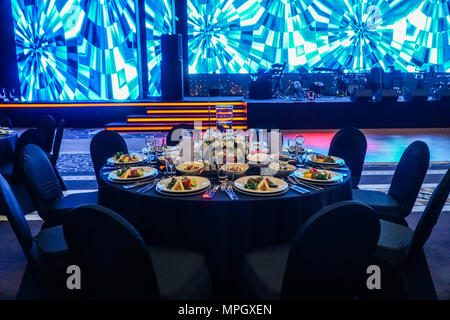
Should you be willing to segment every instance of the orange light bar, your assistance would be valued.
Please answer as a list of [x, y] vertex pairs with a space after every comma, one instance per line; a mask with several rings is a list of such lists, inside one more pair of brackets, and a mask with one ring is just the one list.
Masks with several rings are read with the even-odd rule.
[[[203, 109], [201, 110], [146, 110], [146, 113], [149, 114], [157, 114], [176, 113], [181, 114], [186, 113], [184, 114], [195, 113], [214, 113], [216, 112], [214, 108], [214, 110]], [[247, 113], [247, 110], [245, 109], [234, 109], [234, 113]]]
[[[129, 118], [128, 117], [127, 122], [157, 122], [168, 121], [172, 122], [177, 121], [216, 121], [216, 117], [212, 117], [210, 118]], [[247, 121], [247, 117], [233, 117], [233, 121]]]
[[127, 102], [106, 102], [100, 103], [96, 102], [82, 103], [61, 103], [55, 102], [57, 103], [4, 103], [0, 104], [0, 108], [44, 108], [67, 107], [111, 107], [118, 106], [116, 107], [127, 106], [144, 106], [142, 107], [151, 106], [198, 106], [221, 105], [240, 105], [245, 106], [248, 104], [245, 102]]
[[151, 103], [147, 103], [147, 106], [199, 106], [220, 105], [238, 105], [247, 106], [247, 102], [233, 102], [229, 101], [231, 102], [177, 102], [171, 103], [165, 102]]
[[173, 128], [173, 126], [155, 127], [133, 127], [129, 126], [131, 127], [107, 127], [106, 130], [113, 131], [144, 131], [151, 130], [160, 131], [164, 131], [169, 130]]
[[[107, 127], [106, 130], [113, 131], [167, 131], [173, 128], [173, 126], [163, 127], [133, 127], [129, 126], [131, 127]], [[233, 129], [241, 129], [245, 130], [248, 129], [248, 126], [232, 126]], [[202, 126], [202, 130], [210, 128], [209, 126]], [[212, 126], [211, 126], [211, 128], [217, 128]]]

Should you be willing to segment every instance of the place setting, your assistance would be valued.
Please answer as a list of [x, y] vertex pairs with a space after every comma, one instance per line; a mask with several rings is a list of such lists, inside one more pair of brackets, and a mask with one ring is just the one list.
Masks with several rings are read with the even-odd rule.
[[15, 133], [15, 131], [7, 127], [0, 127], [0, 136], [7, 136], [11, 135]]

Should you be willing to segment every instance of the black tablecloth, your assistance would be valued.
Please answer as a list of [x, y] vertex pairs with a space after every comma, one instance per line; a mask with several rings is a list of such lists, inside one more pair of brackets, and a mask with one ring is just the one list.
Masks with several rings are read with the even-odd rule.
[[200, 195], [184, 197], [171, 197], [158, 194], [154, 188], [145, 194], [123, 189], [122, 185], [111, 183], [107, 178], [106, 171], [101, 170], [99, 186], [99, 201], [101, 205], [108, 207], [120, 214], [135, 226], [147, 243], [173, 246], [191, 249], [201, 252], [207, 257], [209, 267], [216, 285], [220, 287], [230, 285], [230, 279], [236, 279], [245, 253], [259, 247], [290, 242], [302, 223], [306, 219], [326, 205], [352, 198], [350, 173], [341, 184], [327, 187], [324, 190], [303, 195], [291, 190], [281, 196], [271, 197], [262, 197], [250, 196], [237, 193], [239, 197], [239, 201], [231, 201], [224, 192], [219, 190], [212, 200], [202, 200]]
[[0, 166], [3, 165], [11, 164], [13, 162], [15, 146], [18, 138], [16, 133], [8, 135], [0, 135]]

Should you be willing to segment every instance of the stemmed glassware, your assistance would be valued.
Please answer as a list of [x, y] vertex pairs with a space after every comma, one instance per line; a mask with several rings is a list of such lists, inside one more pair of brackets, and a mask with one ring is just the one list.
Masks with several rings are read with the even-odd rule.
[[171, 154], [167, 154], [165, 158], [166, 174], [169, 177], [175, 176], [176, 172], [175, 171], [175, 164], [173, 156]]
[[149, 163], [151, 163], [153, 159], [153, 157], [155, 153], [155, 140], [156, 142], [155, 136], [151, 136], [153, 135], [149, 136], [145, 136], [145, 141], [148, 160]]
[[295, 142], [291, 140], [287, 140], [288, 146], [288, 152], [291, 157], [297, 156], [296, 155], [296, 147]]
[[295, 143], [296, 157], [301, 165], [303, 165], [305, 162], [306, 150], [304, 147], [305, 137], [302, 135], [297, 135], [295, 139]]

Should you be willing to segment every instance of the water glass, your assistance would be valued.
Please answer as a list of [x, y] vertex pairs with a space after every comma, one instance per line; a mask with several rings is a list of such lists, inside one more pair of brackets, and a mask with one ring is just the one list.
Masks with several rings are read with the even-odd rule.
[[148, 160], [150, 163], [151, 161], [155, 152], [155, 144], [156, 140], [155, 136], [145, 136], [145, 141]]
[[304, 164], [305, 150], [304, 146], [305, 138], [303, 135], [297, 135], [295, 139], [296, 145], [296, 156], [300, 163], [300, 164]]

